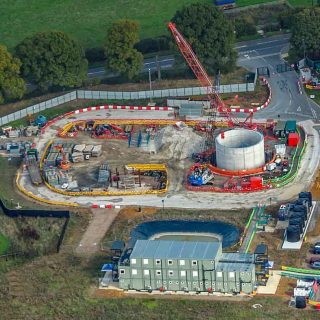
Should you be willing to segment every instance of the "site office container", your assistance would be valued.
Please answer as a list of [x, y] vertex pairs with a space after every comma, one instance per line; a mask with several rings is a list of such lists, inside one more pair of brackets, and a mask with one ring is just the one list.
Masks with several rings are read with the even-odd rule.
[[292, 147], [296, 147], [299, 143], [299, 137], [298, 133], [294, 132], [295, 133], [289, 133], [287, 142], [288, 146]]
[[247, 293], [248, 294], [252, 293], [254, 289], [254, 284], [253, 286], [254, 281], [253, 283], [247, 282], [249, 283], [245, 282], [242, 282], [241, 285], [241, 292]]
[[294, 120], [288, 120], [287, 122], [286, 120], [285, 129], [285, 134], [288, 135], [290, 133], [295, 133], [296, 131], [296, 121]]

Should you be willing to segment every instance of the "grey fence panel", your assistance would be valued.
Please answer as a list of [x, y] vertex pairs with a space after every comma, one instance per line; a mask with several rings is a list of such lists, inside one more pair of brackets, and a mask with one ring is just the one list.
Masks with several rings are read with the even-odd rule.
[[78, 99], [84, 99], [84, 91], [82, 90], [77, 90], [76, 93]]
[[130, 92], [123, 92], [123, 99], [131, 100], [130, 99], [131, 95]]
[[22, 118], [27, 116], [27, 112], [26, 109], [22, 109], [20, 112], [20, 117]]
[[248, 83], [248, 91], [254, 91], [255, 89], [255, 83]]
[[180, 96], [184, 96], [185, 95], [184, 88], [180, 88], [175, 91], [177, 91], [177, 95]]
[[123, 99], [123, 95], [122, 92], [114, 92], [115, 96], [115, 99]]
[[168, 96], [177, 96], [177, 90], [175, 89], [169, 89], [168, 92]]
[[46, 109], [46, 103], [45, 102], [41, 102], [39, 105], [40, 112], [41, 111], [42, 111]]
[[193, 89], [194, 88], [185, 88], [184, 90], [184, 94], [187, 95], [192, 95]]
[[162, 97], [162, 91], [164, 90], [155, 90], [153, 91], [154, 97], [154, 98], [158, 98]]

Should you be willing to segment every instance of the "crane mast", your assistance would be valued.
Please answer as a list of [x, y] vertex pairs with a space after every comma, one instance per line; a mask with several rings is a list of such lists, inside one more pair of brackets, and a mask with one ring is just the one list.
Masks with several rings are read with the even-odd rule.
[[[212, 129], [214, 130], [216, 119], [217, 112], [228, 119], [228, 126], [240, 125], [250, 127], [252, 126], [252, 113], [250, 113], [246, 120], [241, 124], [236, 117], [231, 114], [231, 108], [226, 107], [223, 101], [215, 89], [209, 76], [189, 44], [175, 27], [174, 23], [171, 22], [167, 25], [170, 30], [181, 53], [199, 81], [202, 87], [205, 87], [207, 91], [207, 95], [210, 103], [210, 109], [208, 122]], [[246, 122], [249, 120], [249, 123]]]

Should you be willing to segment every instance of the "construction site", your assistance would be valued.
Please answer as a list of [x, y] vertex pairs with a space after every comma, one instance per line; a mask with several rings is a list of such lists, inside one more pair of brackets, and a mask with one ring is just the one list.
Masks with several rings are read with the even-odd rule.
[[[214, 198], [220, 193], [242, 193], [263, 192], [264, 200], [283, 194], [284, 199], [292, 198], [290, 188], [283, 188], [295, 180], [298, 175], [304, 175], [308, 166], [314, 166], [318, 162], [304, 163], [303, 158], [304, 154], [314, 152], [307, 149], [309, 140], [314, 139], [313, 130], [308, 123], [298, 123], [294, 120], [267, 119], [255, 121], [254, 113], [267, 106], [272, 96], [271, 89], [266, 78], [260, 77], [261, 84], [265, 85], [269, 93], [267, 101], [260, 107], [245, 108], [233, 107], [223, 101], [205, 70], [187, 42], [171, 22], [169, 27], [181, 53], [199, 81], [202, 87], [206, 89], [205, 103], [194, 106], [182, 104], [171, 107], [158, 107], [152, 103], [147, 106], [95, 106], [69, 112], [49, 121], [40, 115], [36, 120], [30, 121], [30, 125], [38, 125], [32, 147], [26, 153], [22, 147], [20, 154], [25, 157], [23, 169], [17, 179], [17, 183], [27, 194], [48, 199], [55, 198], [59, 201], [79, 205], [100, 203], [104, 201], [113, 202], [112, 196], [129, 196], [121, 199], [124, 204], [134, 204], [136, 200], [130, 196], [150, 194], [144, 201], [152, 203], [155, 198], [150, 195], [161, 195], [171, 200], [176, 205], [174, 198], [187, 198], [190, 203], [197, 192], [210, 192]], [[11, 153], [20, 148], [12, 145], [2, 147]], [[10, 128], [4, 132], [10, 137]], [[275, 190], [279, 188], [284, 189], [281, 193]], [[308, 174], [311, 183], [313, 174]], [[104, 199], [98, 196], [110, 196]]]

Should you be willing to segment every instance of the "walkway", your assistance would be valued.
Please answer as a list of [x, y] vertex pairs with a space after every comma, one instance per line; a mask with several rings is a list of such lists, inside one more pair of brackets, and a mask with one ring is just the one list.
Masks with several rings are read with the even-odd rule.
[[79, 245], [76, 249], [76, 253], [85, 255], [89, 256], [99, 251], [100, 246], [99, 245], [101, 241], [104, 237], [109, 228], [118, 214], [120, 210], [118, 209], [91, 209], [93, 216], [88, 227], [83, 235]]

